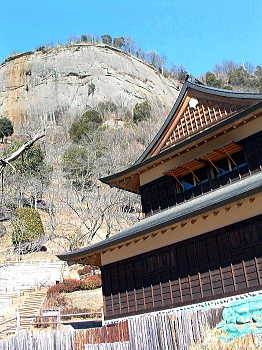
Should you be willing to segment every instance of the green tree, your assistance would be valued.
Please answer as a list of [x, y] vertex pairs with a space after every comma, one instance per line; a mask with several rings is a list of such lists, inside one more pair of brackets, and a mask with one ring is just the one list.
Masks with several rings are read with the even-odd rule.
[[88, 39], [87, 35], [83, 34], [81, 36], [81, 41], [86, 42], [88, 41]]
[[239, 88], [253, 88], [253, 89], [258, 87], [258, 82], [255, 75], [251, 74], [242, 66], [241, 66], [234, 71], [228, 74], [228, 83], [232, 85]]
[[103, 120], [100, 114], [95, 110], [90, 110], [86, 112], [85, 112], [80, 119], [76, 119], [72, 124], [69, 130], [69, 135], [72, 140], [76, 142], [80, 141], [84, 136], [88, 136], [89, 133], [95, 130], [102, 124]]
[[262, 92], [262, 66], [257, 66], [254, 74], [255, 74], [257, 80], [257, 84], [258, 86], [259, 92]]
[[207, 72], [206, 75], [206, 81], [207, 85], [213, 87], [218, 88], [222, 88], [223, 84], [222, 80], [217, 78], [215, 74], [211, 72]]
[[138, 122], [149, 119], [151, 115], [151, 107], [149, 103], [145, 101], [146, 102], [138, 103], [136, 104], [133, 110], [133, 121], [137, 123]]
[[38, 211], [32, 208], [22, 207], [17, 209], [15, 213], [15, 217], [12, 222], [13, 231], [12, 232], [12, 241], [14, 246], [20, 250], [27, 252], [36, 249], [37, 243], [36, 245], [36, 240], [44, 235], [44, 230], [40, 215]]
[[1, 141], [3, 144], [4, 137], [10, 136], [12, 135], [14, 131], [12, 122], [7, 118], [6, 117], [2, 117], [1, 119], [0, 117], [0, 135]]
[[[12, 163], [18, 172], [23, 173], [29, 173], [32, 175], [37, 175], [39, 172], [40, 168], [44, 165], [44, 161], [45, 155], [40, 145], [36, 144], [26, 151], [26, 153], [21, 157], [20, 157]], [[5, 156], [6, 156], [16, 151], [23, 143], [22, 141], [15, 141], [5, 150], [4, 155]]]
[[102, 42], [107, 45], [112, 45], [112, 38], [109, 34], [105, 34], [101, 36]]
[[245, 82], [247, 78], [247, 72], [242, 68], [244, 67], [240, 67], [234, 71], [229, 73], [228, 76], [228, 80], [229, 84], [233, 85], [234, 86], [245, 86]]

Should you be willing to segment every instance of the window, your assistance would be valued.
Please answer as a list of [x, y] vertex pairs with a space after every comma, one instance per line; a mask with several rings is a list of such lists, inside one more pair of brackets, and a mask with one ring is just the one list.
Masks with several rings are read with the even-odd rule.
[[184, 192], [186, 190], [187, 190], [191, 189], [195, 184], [194, 178], [192, 173], [191, 173], [189, 174], [188, 174], [184, 176], [180, 179], [181, 184], [182, 184]]
[[231, 169], [231, 165], [229, 159], [227, 158], [226, 158], [216, 161], [213, 162], [217, 170], [219, 175], [223, 175], [228, 173]]
[[204, 183], [208, 181], [209, 179], [209, 172], [210, 174], [209, 167], [207, 166], [202, 168], [201, 168], [195, 171], [194, 172], [196, 181], [198, 182], [196, 183]]
[[232, 168], [241, 167], [246, 166], [244, 165], [248, 165], [247, 164], [244, 153], [241, 151], [236, 153], [231, 156], [233, 161], [234, 161], [234, 164], [232, 164]]

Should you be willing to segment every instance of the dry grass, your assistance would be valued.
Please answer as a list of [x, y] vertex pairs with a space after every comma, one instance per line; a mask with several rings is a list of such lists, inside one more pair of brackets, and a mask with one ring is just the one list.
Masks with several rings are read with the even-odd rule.
[[88, 308], [92, 311], [102, 310], [101, 309], [103, 305], [103, 301], [101, 288], [91, 291], [79, 291], [71, 293], [67, 293], [65, 296], [67, 303], [72, 305], [72, 307], [75, 307], [80, 309], [83, 308]]
[[86, 312], [86, 310], [91, 312], [95, 312], [100, 311], [103, 305], [102, 291], [100, 287], [99, 289], [94, 290], [90, 291], [77, 291], [70, 293], [64, 293], [52, 295], [47, 296], [44, 307], [59, 307], [63, 310], [64, 309], [76, 309], [80, 312]]
[[249, 335], [239, 338], [236, 339], [230, 342], [224, 342], [218, 339], [219, 336], [224, 335], [223, 331], [215, 329], [211, 330], [208, 330], [205, 335], [204, 340], [202, 343], [195, 344], [190, 347], [190, 350], [258, 350], [258, 349], [262, 350], [262, 346], [258, 347], [256, 347], [253, 335]]

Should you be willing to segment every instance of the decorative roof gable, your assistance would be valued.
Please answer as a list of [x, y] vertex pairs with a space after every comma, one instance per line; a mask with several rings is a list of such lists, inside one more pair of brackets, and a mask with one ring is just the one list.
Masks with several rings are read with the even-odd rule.
[[[200, 131], [225, 118], [227, 118], [239, 111], [248, 107], [248, 104], [236, 103], [228, 103], [216, 100], [211, 100], [203, 97], [198, 99], [186, 95], [185, 104], [182, 109], [175, 115], [173, 122], [157, 148], [157, 151], [152, 153], [152, 156], [171, 146], [185, 138]], [[190, 106], [193, 101], [194, 105]]]
[[250, 93], [234, 92], [227, 90], [223, 90], [212, 88], [202, 85], [186, 81], [182, 88], [179, 96], [175, 104], [161, 129], [142, 155], [135, 164], [138, 164], [160, 153], [194, 134], [196, 134], [225, 119], [229, 118], [252, 105], [262, 100], [262, 94]]
[[[179, 95], [172, 109], [161, 128], [152, 141], [137, 161], [130, 167], [117, 173], [101, 178], [101, 181], [111, 186], [120, 188], [135, 193], [139, 193], [140, 175], [147, 169], [153, 168], [159, 164], [168, 160], [171, 154], [190, 151], [190, 146], [197, 141], [198, 143], [208, 135], [215, 137], [215, 133], [221, 132], [225, 131], [225, 127], [241, 120], [246, 123], [247, 116], [252, 119], [262, 114], [262, 94], [257, 93], [235, 92], [207, 87], [197, 82], [186, 81], [183, 85]], [[241, 126], [241, 122], [237, 124]]]

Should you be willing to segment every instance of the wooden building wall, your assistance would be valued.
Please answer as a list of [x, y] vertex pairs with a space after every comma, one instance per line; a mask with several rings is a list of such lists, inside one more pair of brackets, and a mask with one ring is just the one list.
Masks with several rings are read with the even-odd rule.
[[188, 304], [223, 297], [261, 288], [262, 274], [262, 214], [252, 218], [175, 244], [108, 265], [102, 267], [103, 290], [106, 319], [115, 318]]

